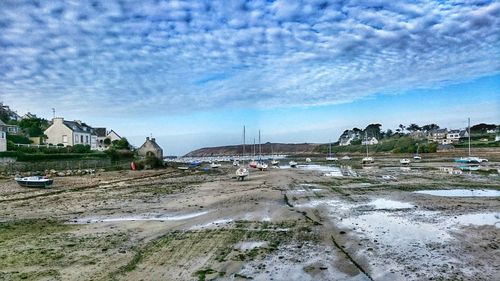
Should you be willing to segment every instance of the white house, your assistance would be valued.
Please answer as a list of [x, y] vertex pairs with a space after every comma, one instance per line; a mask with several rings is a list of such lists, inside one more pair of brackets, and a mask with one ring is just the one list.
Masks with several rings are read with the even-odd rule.
[[48, 137], [47, 138], [46, 143], [56, 145], [61, 144], [65, 146], [73, 146], [78, 144], [87, 145], [91, 146], [91, 149], [97, 149], [97, 136], [94, 129], [86, 124], [78, 120], [72, 121], [67, 121], [62, 118], [53, 118], [51, 126], [45, 130], [44, 134]]
[[7, 136], [5, 131], [0, 127], [0, 152], [7, 151]]
[[105, 150], [110, 146], [105, 144], [105, 139], [109, 139], [110, 140], [109, 144], [116, 140], [120, 140], [122, 139], [114, 130], [108, 131], [104, 128], [95, 128], [95, 130], [97, 137], [97, 149], [100, 150]]
[[379, 143], [378, 140], [374, 137], [370, 138], [369, 138], [362, 141], [362, 144], [365, 145], [374, 145]]

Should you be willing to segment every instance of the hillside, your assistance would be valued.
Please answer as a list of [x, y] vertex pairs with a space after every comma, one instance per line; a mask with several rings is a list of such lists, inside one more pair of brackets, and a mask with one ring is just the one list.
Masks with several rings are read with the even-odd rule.
[[[273, 152], [276, 154], [299, 155], [308, 154], [314, 154], [318, 153], [319, 147], [322, 144], [315, 144], [307, 143], [295, 144], [273, 143], [266, 143], [261, 145], [263, 154], [270, 154]], [[232, 145], [228, 146], [212, 147], [203, 148], [192, 151], [185, 155], [185, 157], [193, 157], [216, 156], [226, 156], [241, 155], [243, 149], [242, 145]], [[249, 155], [253, 153], [253, 144], [246, 146], [246, 154]], [[256, 151], [258, 154], [258, 145], [256, 145]]]

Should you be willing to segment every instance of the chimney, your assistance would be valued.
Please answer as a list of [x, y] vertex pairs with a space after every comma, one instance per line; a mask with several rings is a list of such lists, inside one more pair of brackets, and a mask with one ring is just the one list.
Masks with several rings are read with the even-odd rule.
[[77, 124], [81, 125], [82, 121], [80, 120], [76, 120], [73, 122], [79, 123]]
[[146, 137], [146, 141], [149, 141], [151, 139], [148, 137]]
[[64, 120], [64, 118], [60, 117], [56, 117], [52, 119], [52, 123], [55, 124], [62, 124]]
[[155, 138], [152, 138], [152, 142], [155, 142]]

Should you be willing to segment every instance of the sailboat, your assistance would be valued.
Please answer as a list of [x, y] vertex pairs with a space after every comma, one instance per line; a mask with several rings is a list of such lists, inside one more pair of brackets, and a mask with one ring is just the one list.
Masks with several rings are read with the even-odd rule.
[[253, 159], [252, 157], [250, 164], [249, 162], [249, 167], [252, 168], [257, 168], [257, 162], [255, 161], [256, 151], [256, 144], [255, 139], [254, 137], [253, 150]]
[[262, 157], [261, 140], [261, 133], [259, 129], [259, 157], [256, 168], [262, 171], [265, 170], [267, 170], [268, 166], [263, 160], [262, 162]]
[[470, 122], [470, 118], [468, 118], [468, 157], [462, 157], [458, 159], [455, 159], [455, 162], [469, 164], [477, 164], [479, 163], [489, 161], [486, 159], [482, 159], [478, 157], [475, 157], [471, 156], [471, 141]]
[[279, 166], [280, 162], [277, 160], [275, 154], [274, 156], [273, 146], [271, 145], [272, 154], [272, 158], [271, 165], [274, 166]]
[[243, 165], [236, 170], [236, 176], [239, 178], [237, 179], [242, 181], [246, 178], [245, 177], [249, 176], [249, 172], [245, 167], [244, 163], [245, 155], [245, 138], [246, 140], [245, 133], [245, 125], [243, 128], [243, 146], [242, 157]]
[[368, 156], [368, 143], [367, 134], [365, 131], [365, 136], [366, 152], [366, 158], [365, 156], [362, 160], [362, 164], [369, 164], [374, 163], [374, 159], [373, 158]]
[[420, 160], [422, 159], [420, 155], [419, 154], [419, 146], [420, 148], [419, 144], [417, 147], [417, 151], [413, 158], [415, 159], [413, 160]]
[[331, 143], [331, 139], [329, 142], [329, 153], [327, 157], [326, 156], [326, 161], [337, 161], [338, 159], [337, 157], [333, 157], [331, 152], [331, 148], [332, 144]]

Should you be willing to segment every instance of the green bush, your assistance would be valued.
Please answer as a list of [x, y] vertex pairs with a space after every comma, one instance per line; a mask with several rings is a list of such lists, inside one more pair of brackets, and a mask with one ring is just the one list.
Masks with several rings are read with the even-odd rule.
[[105, 152], [108, 157], [113, 161], [116, 161], [126, 159], [131, 159], [134, 157], [134, 153], [132, 151], [128, 150], [119, 150], [112, 148], [109, 149], [105, 151]]
[[91, 152], [91, 148], [90, 145], [88, 145], [76, 144], [70, 148], [70, 152], [75, 153], [87, 153]]
[[24, 136], [20, 135], [14, 135], [8, 134], [7, 136], [7, 140], [17, 144], [30, 144], [33, 142], [30, 139]]

